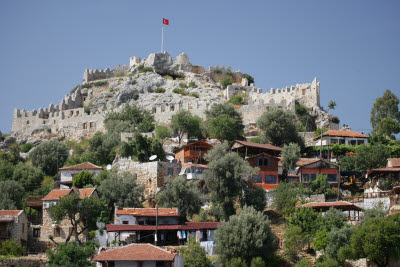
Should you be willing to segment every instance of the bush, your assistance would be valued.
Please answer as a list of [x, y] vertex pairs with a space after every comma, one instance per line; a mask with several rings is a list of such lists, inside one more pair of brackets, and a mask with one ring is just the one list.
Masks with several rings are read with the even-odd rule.
[[40, 167], [46, 175], [54, 175], [58, 172], [58, 168], [62, 167], [64, 163], [68, 157], [68, 147], [63, 143], [57, 140], [53, 140], [51, 141], [47, 141], [43, 143], [38, 146], [31, 152], [30, 156], [32, 163], [35, 167]]
[[193, 81], [189, 83], [189, 87], [194, 87], [196, 85], [195, 82], [193, 82]]
[[160, 87], [158, 88], [156, 88], [154, 92], [157, 93], [164, 93], [166, 90], [164, 88]]
[[307, 267], [312, 266], [311, 261], [309, 259], [303, 258], [303, 259], [296, 263], [295, 267]]
[[184, 263], [184, 266], [209, 267], [213, 266], [212, 265], [211, 261], [207, 258], [207, 255], [205, 251], [200, 245], [200, 244], [195, 241], [195, 239], [191, 238], [187, 244], [186, 242], [186, 246], [180, 248], [179, 250], [180, 254], [183, 259]]
[[221, 74], [222, 72], [222, 71], [218, 69], [216, 69], [212, 71], [214, 72], [212, 73]]
[[232, 98], [231, 97], [229, 101], [233, 104], [237, 105], [241, 105], [246, 104], [246, 100], [245, 99], [246, 95], [245, 93], [241, 93], [236, 95], [235, 94]]
[[139, 73], [153, 72], [154, 71], [153, 68], [149, 67], [144, 67], [140, 69], [139, 68]]
[[185, 89], [183, 88], [187, 88], [187, 84], [185, 83], [181, 83], [179, 84], [180, 88]]
[[192, 97], [199, 98], [199, 94], [197, 93], [191, 93], [190, 96]]
[[174, 88], [176, 89], [173, 89], [173, 93], [180, 94], [186, 96], [188, 95], [188, 92], [183, 89], [178, 88]]
[[233, 82], [233, 78], [230, 76], [223, 76], [219, 81], [223, 87], [225, 89], [227, 86], [232, 84]]
[[91, 100], [87, 105], [84, 106], [84, 112], [88, 114], [90, 114], [90, 108], [92, 107], [93, 103]]
[[56, 251], [47, 250], [47, 254], [49, 259], [49, 266], [55, 267], [58, 266], [80, 266], [84, 267], [89, 266], [93, 266], [89, 259], [96, 251], [95, 245], [89, 242], [81, 245], [72, 242], [67, 244], [59, 244]]
[[83, 171], [82, 171], [78, 174], [74, 176], [73, 177], [73, 186], [79, 188], [83, 188], [88, 185], [93, 185], [94, 181], [94, 174], [85, 170]]
[[307, 112], [307, 110], [305, 106], [296, 102], [295, 105], [295, 113], [300, 116], [305, 115]]
[[335, 115], [332, 119], [332, 123], [339, 124], [340, 123], [340, 119], [336, 116]]
[[22, 256], [25, 250], [25, 247], [17, 243], [17, 242], [18, 241], [9, 239], [10, 240], [5, 240], [1, 245], [0, 251], [0, 255], [11, 256], [17, 257]]
[[110, 92], [112, 93], [114, 90], [113, 88], [110, 88], [109, 91]]
[[28, 143], [26, 143], [20, 146], [21, 152], [26, 153], [30, 151], [32, 149], [33, 145], [34, 144]]
[[247, 74], [243, 74], [243, 78], [246, 78], [248, 81], [249, 85], [252, 83], [254, 83], [254, 79], [251, 75]]
[[115, 77], [120, 77], [124, 76], [124, 71], [120, 71], [116, 73], [115, 72]]

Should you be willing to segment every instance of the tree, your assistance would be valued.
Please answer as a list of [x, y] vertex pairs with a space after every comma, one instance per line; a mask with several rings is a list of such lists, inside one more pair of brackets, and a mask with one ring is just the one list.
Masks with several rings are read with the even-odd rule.
[[0, 165], [0, 181], [5, 181], [10, 180], [13, 176], [14, 171], [15, 167], [16, 166], [7, 161], [3, 161]]
[[197, 116], [193, 116], [190, 112], [185, 110], [182, 110], [177, 113], [171, 117], [171, 127], [172, 131], [177, 135], [180, 145], [183, 137], [186, 133], [188, 136], [188, 138], [195, 137], [202, 137], [202, 120]]
[[337, 260], [339, 249], [345, 246], [350, 244], [350, 239], [353, 233], [354, 229], [353, 227], [347, 225], [341, 228], [333, 228], [329, 234], [327, 236], [327, 245], [325, 249], [325, 252], [328, 257], [332, 258]]
[[[210, 193], [211, 199], [216, 205], [220, 207], [223, 213], [221, 217], [228, 219], [230, 215], [235, 214], [234, 202], [241, 195], [244, 182], [254, 173], [254, 169], [248, 165], [249, 164], [236, 153], [232, 152], [229, 152], [220, 158], [216, 158], [209, 162], [209, 169], [204, 172], [206, 186]], [[220, 151], [220, 148], [216, 149]]]
[[113, 208], [115, 204], [120, 207], [140, 207], [143, 199], [143, 194], [144, 186], [138, 184], [136, 175], [125, 173], [119, 175], [115, 173], [111, 173], [110, 178], [103, 180], [98, 188], [99, 193], [102, 199], [106, 200], [108, 203], [108, 207]]
[[367, 171], [371, 169], [378, 168], [386, 166], [386, 162], [388, 157], [390, 156], [390, 152], [386, 149], [384, 145], [380, 144], [374, 145], [363, 145], [359, 147], [356, 151], [356, 170], [361, 171]]
[[295, 267], [307, 267], [312, 266], [312, 264], [310, 260], [305, 258], [302, 259], [296, 263]]
[[377, 98], [375, 102], [371, 111], [371, 115], [370, 119], [374, 132], [378, 132], [383, 133], [389, 136], [392, 134], [396, 134], [400, 132], [400, 120], [399, 101], [398, 97], [389, 90], [386, 90], [381, 98]]
[[364, 215], [362, 219], [362, 222], [364, 222], [370, 219], [371, 218], [379, 217], [383, 217], [387, 215], [388, 211], [384, 209], [382, 203], [379, 203], [379, 204], [370, 209], [364, 209], [364, 212], [363, 210]]
[[341, 267], [341, 265], [334, 259], [327, 257], [324, 255], [320, 257], [316, 260], [315, 267]]
[[325, 230], [321, 230], [319, 231], [318, 231], [315, 238], [313, 242], [314, 248], [317, 251], [323, 250], [326, 248], [328, 240], [328, 236], [327, 238], [328, 232]]
[[199, 213], [201, 207], [204, 203], [204, 197], [200, 191], [200, 185], [199, 181], [186, 181], [186, 178], [182, 176], [178, 176], [167, 183], [164, 189], [157, 194], [156, 198], [158, 203], [163, 207], [167, 208], [171, 208], [176, 207], [179, 213], [183, 218], [190, 217], [194, 214]]
[[134, 137], [129, 143], [123, 142], [120, 147], [120, 155], [123, 157], [134, 156], [139, 162], [144, 162], [148, 161], [151, 155], [157, 155], [157, 159], [161, 160], [165, 159], [165, 152], [159, 140], [152, 138], [148, 138], [144, 136], [139, 133], [135, 133]]
[[254, 208], [245, 206], [240, 214], [231, 216], [228, 221], [223, 221], [216, 231], [216, 250], [225, 261], [238, 257], [244, 260], [249, 265], [254, 257], [260, 257], [265, 261], [271, 258], [276, 248], [277, 243], [276, 238], [271, 231], [270, 227], [270, 223], [266, 216], [261, 213], [256, 211]]
[[292, 226], [287, 227], [284, 236], [284, 254], [287, 259], [292, 262], [296, 262], [298, 259], [298, 254], [304, 247], [306, 243], [306, 240], [301, 228], [297, 226], [292, 225]]
[[47, 141], [37, 146], [30, 154], [31, 161], [33, 166], [41, 168], [45, 174], [50, 176], [54, 175], [58, 172], [58, 168], [62, 167], [68, 157], [68, 147], [63, 143], [57, 140], [50, 140], [52, 141]]
[[221, 158], [227, 153], [230, 151], [230, 147], [228, 142], [226, 141], [223, 142], [218, 144], [217, 144], [205, 154], [204, 158], [209, 162], [215, 161]]
[[9, 239], [2, 242], [0, 250], [0, 255], [3, 255], [9, 257], [18, 257], [22, 256], [25, 250], [25, 247], [17, 242], [18, 241], [11, 239]]
[[354, 258], [367, 258], [376, 264], [380, 267], [387, 266], [392, 259], [397, 259], [400, 255], [400, 232], [399, 219], [399, 215], [395, 216], [389, 217], [378, 217], [369, 219], [356, 228], [350, 240], [352, 250]]
[[41, 169], [36, 168], [29, 165], [25, 165], [22, 163], [18, 163], [15, 167], [13, 174], [12, 179], [18, 182], [23, 186], [25, 191], [27, 192], [31, 192], [40, 187], [43, 179], [44, 175]]
[[95, 245], [90, 242], [81, 245], [75, 244], [77, 243], [59, 244], [55, 250], [47, 250], [47, 254], [49, 259], [49, 267], [67, 266], [76, 267], [86, 267], [93, 266], [93, 264], [90, 260], [90, 257], [95, 253], [96, 249]]
[[139, 132], [141, 133], [146, 132], [150, 132], [154, 130], [154, 118], [152, 114], [147, 110], [142, 109], [135, 105], [125, 105], [121, 112], [115, 112], [109, 113], [104, 121], [105, 126], [108, 132], [115, 132], [118, 134], [122, 132]]
[[186, 242], [186, 247], [183, 247], [179, 249], [180, 253], [180, 255], [183, 259], [184, 265], [184, 267], [190, 267], [194, 266], [203, 267], [211, 267], [212, 265], [211, 261], [207, 258], [207, 254], [204, 249], [200, 246], [200, 244], [195, 241], [195, 239], [191, 238], [187, 244]]
[[227, 103], [222, 104], [213, 104], [210, 110], [206, 111], [207, 123], [207, 130], [211, 138], [220, 139], [225, 140], [232, 141], [243, 134], [244, 127], [241, 114], [231, 105]]
[[320, 229], [325, 230], [329, 232], [334, 228], [335, 228], [339, 229], [343, 227], [347, 220], [347, 218], [345, 214], [341, 211], [337, 209], [331, 207], [321, 218], [320, 223]]
[[253, 82], [254, 84], [254, 79], [251, 75], [247, 74], [243, 74], [243, 78], [246, 78], [248, 80], [248, 84], [251, 85]]
[[275, 108], [270, 108], [261, 115], [257, 121], [257, 125], [262, 132], [262, 142], [271, 144], [277, 146], [282, 146], [286, 144], [292, 143], [296, 143], [303, 147], [304, 143], [303, 139], [299, 136], [296, 129], [297, 121], [295, 116], [293, 112], [289, 111], [285, 111], [281, 109]]
[[289, 218], [289, 226], [291, 225], [295, 226], [299, 226], [304, 234], [305, 237], [308, 244], [308, 247], [310, 247], [310, 242], [311, 240], [315, 235], [319, 227], [319, 214], [309, 207], [303, 207], [298, 210], [297, 210], [293, 216]]
[[284, 182], [280, 182], [277, 186], [273, 192], [273, 201], [272, 206], [276, 209], [279, 214], [284, 215], [289, 215], [295, 211], [295, 205], [298, 199], [298, 197], [304, 194], [302, 186], [296, 187], [296, 185], [292, 183]]
[[336, 102], [332, 100], [331, 100], [328, 105], [328, 107], [330, 110], [334, 110], [336, 106]]
[[311, 182], [311, 187], [313, 192], [317, 194], [326, 194], [330, 188], [330, 185], [327, 179], [327, 175], [318, 174], [315, 180]]
[[226, 262], [225, 266], [234, 267], [248, 267], [248, 266], [244, 260], [240, 258], [233, 258], [227, 261]]
[[120, 134], [116, 132], [108, 133], [109, 134], [104, 134], [100, 132], [96, 132], [93, 137], [89, 141], [88, 153], [91, 162], [98, 165], [106, 165], [111, 163], [115, 158], [116, 154], [116, 150], [120, 143]]
[[156, 139], [160, 140], [161, 144], [163, 145], [167, 139], [172, 137], [172, 131], [167, 126], [157, 125], [155, 129], [155, 135]]
[[265, 263], [263, 259], [260, 257], [255, 257], [257, 258], [253, 258], [251, 262], [250, 267], [265, 267]]
[[10, 181], [0, 181], [0, 209], [10, 210], [15, 209], [21, 209], [23, 205], [22, 204], [22, 200], [24, 193], [24, 189], [20, 183], [16, 181], [8, 180]]
[[300, 158], [300, 147], [298, 144], [294, 143], [289, 143], [288, 145], [284, 145], [283, 147], [282, 154], [283, 160], [282, 158], [283, 169], [283, 173], [285, 177], [286, 179], [287, 177], [288, 170], [291, 170], [296, 168], [296, 164]]
[[94, 183], [94, 174], [89, 172], [85, 170], [83, 170], [78, 174], [74, 176], [73, 177], [73, 186], [77, 188], [83, 188], [87, 185], [93, 185]]
[[255, 210], [263, 212], [265, 208], [267, 203], [266, 202], [266, 192], [262, 187], [254, 185], [249, 181], [243, 181], [242, 195], [241, 200], [241, 205], [244, 206], [252, 206]]
[[73, 233], [76, 241], [80, 244], [81, 242], [79, 236], [86, 231], [96, 230], [97, 226], [96, 224], [98, 220], [107, 210], [106, 202], [104, 200], [100, 200], [95, 197], [86, 198], [80, 199], [79, 194], [73, 193], [61, 198], [60, 198], [57, 204], [50, 207], [49, 209], [50, 217], [59, 224], [63, 219], [67, 219], [71, 224], [73, 231], [69, 231], [65, 243], [68, 243]]

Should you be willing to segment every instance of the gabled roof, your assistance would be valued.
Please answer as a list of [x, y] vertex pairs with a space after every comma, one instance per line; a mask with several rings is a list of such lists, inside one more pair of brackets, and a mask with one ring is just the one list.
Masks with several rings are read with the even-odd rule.
[[174, 151], [175, 154], [183, 149], [194, 146], [198, 146], [210, 148], [210, 149], [214, 146], [212, 145], [207, 142], [203, 140], [199, 140], [199, 141], [194, 142], [186, 145]]
[[[341, 137], [350, 137], [365, 138], [369, 138], [368, 136], [361, 133], [356, 132], [347, 130], [346, 131], [336, 130], [328, 130], [328, 131], [323, 133], [323, 136]], [[314, 140], [320, 139], [321, 137], [321, 135], [315, 137]]]
[[57, 200], [69, 194], [73, 191], [79, 192], [79, 195], [81, 199], [86, 198], [84, 197], [89, 197], [93, 194], [96, 189], [97, 188], [86, 188], [80, 189], [74, 188], [76, 189], [57, 189], [53, 190], [47, 195], [42, 199], [45, 200]]
[[[159, 230], [177, 230], [175, 231], [182, 230], [213, 230], [217, 229], [220, 224], [220, 222], [186, 222], [185, 224], [163, 225], [158, 225], [157, 228]], [[112, 224], [108, 224], [107, 227], [107, 231], [109, 232], [124, 231], [155, 231], [156, 227], [155, 225], [138, 225]]]
[[102, 167], [95, 165], [89, 162], [84, 162], [79, 164], [67, 167], [60, 168], [59, 170], [92, 170], [96, 169], [101, 170], [102, 168]]
[[[147, 216], [151, 217], [155, 217], [156, 215], [156, 208], [125, 208], [121, 209], [117, 209], [116, 214], [117, 215], [132, 215], [138, 217], [147, 217]], [[159, 208], [158, 211], [158, 216], [161, 217], [178, 217], [180, 216], [176, 208]]]
[[0, 210], [0, 216], [17, 216], [24, 211], [22, 210]]
[[249, 157], [245, 160], [247, 160], [261, 156], [266, 156], [272, 158], [280, 160], [278, 159], [280, 158], [271, 155], [267, 153], [263, 152], [261, 153], [260, 153], [256, 155]]
[[126, 246], [112, 249], [108, 251], [101, 252], [92, 259], [95, 261], [173, 261], [176, 255], [176, 254], [168, 251], [159, 247], [149, 244], [131, 244]]
[[263, 144], [250, 142], [246, 141], [236, 140], [231, 144], [231, 149], [238, 145], [240, 146], [249, 147], [259, 148], [264, 149], [276, 151], [282, 151], [282, 148], [277, 146], [275, 146], [268, 144]]

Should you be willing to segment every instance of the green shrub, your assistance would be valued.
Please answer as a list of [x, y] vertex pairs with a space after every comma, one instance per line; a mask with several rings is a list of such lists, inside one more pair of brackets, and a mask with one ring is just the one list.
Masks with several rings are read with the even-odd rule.
[[158, 88], [156, 88], [154, 92], [157, 93], [164, 93], [166, 90], [164, 88], [160, 87]]
[[78, 85], [72, 89], [70, 93], [72, 94], [78, 89], [80, 85]]
[[218, 69], [216, 69], [212, 71], [214, 72], [212, 73], [221, 74], [222, 72], [222, 71]]
[[189, 87], [194, 87], [196, 85], [195, 82], [193, 82], [193, 81], [189, 83]]
[[187, 84], [185, 83], [180, 83], [179, 85], [182, 89], [187, 88]]
[[84, 112], [88, 114], [90, 114], [90, 109], [93, 104], [93, 102], [91, 101], [86, 105], [84, 107]]
[[219, 81], [223, 87], [224, 88], [228, 87], [227, 86], [232, 84], [233, 82], [233, 80], [231, 76], [223, 76]]
[[130, 73], [126, 76], [130, 77], [134, 77], [136, 75], [134, 73]]
[[231, 103], [237, 105], [241, 105], [246, 104], [246, 102], [245, 98], [246, 94], [244, 93], [239, 93], [241, 94], [234, 95], [230, 100]]
[[190, 96], [197, 98], [199, 98], [199, 94], [197, 93], [191, 93]]
[[9, 239], [11, 240], [6, 240], [1, 244], [0, 255], [12, 256], [17, 257], [22, 256], [25, 250], [25, 247], [19, 244], [18, 244], [16, 240], [13, 240]]
[[165, 80], [173, 80], [173, 77], [169, 75], [166, 75], [162, 76]]
[[178, 80], [184, 80], [184, 78], [182, 77], [178, 77]]
[[332, 119], [332, 123], [339, 124], [340, 120], [337, 116], [334, 116]]
[[243, 74], [243, 78], [246, 78], [248, 81], [249, 85], [252, 83], [254, 83], [254, 79], [251, 75], [247, 74]]
[[113, 88], [110, 88], [109, 91], [110, 92], [112, 93], [114, 90]]
[[108, 85], [108, 81], [100, 81], [92, 83], [93, 86], [98, 87]]
[[120, 77], [124, 76], [124, 71], [120, 71], [116, 73], [115, 72], [115, 77]]
[[295, 113], [300, 116], [305, 115], [307, 112], [306, 107], [303, 105], [296, 102], [295, 105]]
[[149, 67], [144, 67], [140, 69], [139, 72], [140, 73], [153, 72], [154, 71], [153, 68]]
[[183, 90], [185, 89], [176, 88], [174, 90], [173, 88], [173, 93], [180, 94], [186, 96], [188, 95], [187, 91]]
[[312, 266], [312, 265], [309, 259], [304, 258], [302, 259], [296, 263], [295, 267], [307, 267]]
[[28, 152], [32, 149], [33, 145], [33, 144], [30, 143], [26, 143], [22, 145], [21, 144], [20, 148], [23, 153], [27, 153]]

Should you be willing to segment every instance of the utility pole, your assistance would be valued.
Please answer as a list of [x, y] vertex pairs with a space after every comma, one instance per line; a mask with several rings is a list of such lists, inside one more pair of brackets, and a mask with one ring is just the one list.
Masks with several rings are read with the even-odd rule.
[[157, 238], [158, 222], [158, 204], [156, 204], [156, 223], [155, 238], [155, 244], [157, 247], [157, 240], [158, 242]]
[[320, 146], [320, 159], [322, 159], [322, 147], [323, 133], [323, 127], [322, 122], [321, 120], [321, 124], [320, 127], [321, 131]]

